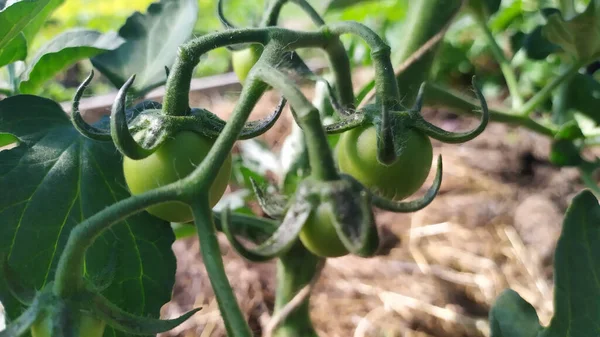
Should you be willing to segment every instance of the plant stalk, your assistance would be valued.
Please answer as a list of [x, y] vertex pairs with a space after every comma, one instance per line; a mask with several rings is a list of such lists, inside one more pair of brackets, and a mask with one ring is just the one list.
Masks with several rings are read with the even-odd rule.
[[222, 258], [211, 208], [209, 206], [208, 197], [196, 199], [191, 206], [193, 211], [195, 224], [197, 228], [203, 262], [210, 280], [229, 337], [252, 337], [252, 332], [239, 306], [232, 288], [226, 275]]
[[[446, 27], [451, 20], [453, 20], [461, 7], [463, 1], [459, 0], [420, 0], [410, 2], [402, 32], [404, 32], [397, 37], [402, 40], [398, 49], [395, 53], [395, 58], [392, 64], [401, 64], [415, 53], [424, 44]], [[429, 75], [435, 56], [440, 44], [438, 42], [438, 46], [432, 48], [409, 66], [402, 73], [397, 76], [397, 80], [404, 107], [413, 107], [420, 85], [429, 78]]]
[[[320, 259], [304, 248], [299, 241], [287, 253], [279, 257], [277, 264], [277, 282], [276, 297], [274, 315], [276, 315], [294, 298], [299, 291], [310, 284], [313, 280], [318, 270]], [[288, 315], [283, 320], [275, 329], [273, 333], [273, 337], [318, 337], [311, 320], [309, 308], [309, 297], [308, 297]]]
[[521, 108], [524, 102], [519, 92], [517, 77], [509, 61], [506, 57], [489, 28], [486, 19], [475, 13], [473, 15], [476, 23], [484, 33], [487, 42], [495, 59], [498, 63], [507, 85], [512, 101], [512, 109], [517, 110]]

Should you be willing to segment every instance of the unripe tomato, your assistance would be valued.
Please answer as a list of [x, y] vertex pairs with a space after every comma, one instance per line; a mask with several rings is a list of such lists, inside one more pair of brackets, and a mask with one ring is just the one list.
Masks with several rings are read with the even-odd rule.
[[[202, 161], [206, 156], [213, 144], [211, 140], [190, 131], [182, 131], [163, 143], [152, 155], [140, 160], [135, 160], [125, 157], [123, 163], [125, 180], [132, 194], [136, 195], [174, 182], [189, 175]], [[193, 221], [192, 209], [186, 204], [179, 202], [169, 202], [150, 207], [146, 210], [151, 214], [166, 221], [181, 223]], [[212, 207], [218, 202], [225, 192], [231, 173], [231, 153], [224, 163], [210, 189], [210, 206]]]
[[430, 139], [423, 133], [410, 129], [408, 133], [408, 138], [403, 152], [391, 166], [382, 165], [377, 158], [377, 133], [375, 127], [371, 125], [358, 127], [343, 133], [340, 138], [336, 150], [336, 154], [339, 170], [352, 176], [364, 185], [379, 195], [394, 200], [401, 200], [411, 195], [420, 188], [428, 176], [432, 162], [432, 145]]
[[[75, 319], [73, 324], [78, 324], [76, 328], [76, 332], [72, 337], [101, 337], [103, 336], [106, 324], [105, 322], [89, 315], [85, 314], [81, 314]], [[49, 315], [44, 315], [38, 318], [31, 328], [31, 333], [32, 337], [51, 337], [53, 318]]]
[[263, 45], [253, 44], [248, 47], [248, 48], [232, 52], [232, 67], [240, 82], [243, 83], [251, 69], [254, 65], [259, 59], [261, 55], [263, 50]]
[[330, 216], [331, 212], [330, 207], [326, 204], [320, 204], [310, 215], [303, 227], [299, 236], [302, 243], [309, 251], [318, 256], [325, 257], [337, 257], [347, 255], [348, 251], [339, 238]]

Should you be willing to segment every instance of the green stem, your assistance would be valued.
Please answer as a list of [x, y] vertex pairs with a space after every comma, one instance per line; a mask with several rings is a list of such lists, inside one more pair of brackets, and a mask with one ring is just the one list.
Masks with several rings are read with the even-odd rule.
[[[280, 91], [283, 96], [286, 97], [296, 115], [298, 124], [304, 132], [312, 175], [321, 180], [327, 181], [339, 179], [329, 144], [323, 127], [321, 123], [320, 115], [318, 110], [293, 83], [289, 77], [278, 70], [265, 64], [265, 65], [257, 67], [257, 75], [264, 81], [272, 87]], [[273, 44], [264, 50], [264, 54], [267, 59], [271, 55], [278, 55], [283, 47]]]
[[8, 76], [9, 78], [9, 82], [12, 87], [12, 95], [18, 95], [19, 93], [19, 80], [16, 74], [15, 63], [10, 63], [12, 64], [7, 65]]
[[[401, 34], [398, 34], [399, 43], [398, 50], [394, 51], [394, 57], [393, 64], [399, 65], [407, 61], [418, 50], [433, 37], [438, 34], [450, 24], [461, 8], [462, 0], [420, 0], [409, 2], [408, 10]], [[404, 107], [413, 107], [420, 85], [428, 79], [436, 53], [442, 43], [437, 43], [435, 47], [431, 49], [414, 61], [401, 73], [397, 75], [397, 80]]]
[[576, 11], [574, 3], [574, 0], [558, 0], [559, 6], [559, 8], [564, 18], [568, 20], [569, 19], [576, 15]]
[[266, 10], [265, 15], [259, 25], [259, 27], [263, 27], [276, 26], [278, 22], [279, 15], [283, 6], [288, 0], [272, 0], [268, 5]]
[[189, 111], [189, 92], [194, 68], [199, 62], [201, 56], [211, 50], [230, 45], [246, 43], [258, 43], [264, 45], [273, 39], [288, 41], [287, 47], [292, 50], [297, 48], [314, 47], [326, 48], [332, 40], [322, 32], [302, 32], [276, 27], [267, 28], [241, 29], [232, 29], [205, 35], [186, 43], [179, 49], [179, 53], [166, 84], [166, 92], [163, 102], [163, 113], [175, 116], [186, 115]]
[[83, 275], [85, 256], [86, 250], [93, 244], [94, 240], [102, 234], [108, 228], [124, 219], [153, 205], [168, 201], [179, 200], [177, 184], [170, 184], [157, 189], [152, 190], [142, 194], [124, 199], [101, 211], [88, 218], [80, 224], [73, 228], [70, 234], [64, 250], [60, 257], [55, 275], [54, 292], [57, 296], [64, 298], [74, 295], [83, 289]]
[[357, 22], [339, 22], [327, 26], [330, 33], [338, 35], [345, 34], [353, 34], [362, 38], [369, 46], [371, 50], [371, 55], [375, 69], [375, 83], [377, 99], [382, 106], [393, 108], [397, 107], [400, 102], [400, 94], [395, 76], [393, 67], [390, 58], [391, 49], [376, 33], [366, 26]]
[[517, 113], [523, 116], [529, 116], [534, 110], [538, 106], [548, 99], [554, 90], [562, 83], [576, 75], [582, 64], [577, 63], [572, 65], [563, 71], [560, 75], [556, 77], [536, 94], [530, 99], [526, 102]]
[[[310, 284], [318, 270], [319, 258], [309, 252], [298, 242], [291, 248], [289, 252], [279, 257], [277, 264], [277, 284], [274, 316], [289, 303], [300, 290]], [[316, 337], [317, 335], [310, 318], [309, 298], [308, 298], [285, 318], [275, 330], [273, 334], [274, 337]]]
[[189, 104], [189, 97], [190, 85], [195, 67], [199, 62], [202, 55], [213, 49], [230, 45], [244, 43], [256, 43], [265, 44], [267, 41], [268, 31], [265, 29], [233, 29], [205, 35], [189, 42], [180, 47], [178, 56], [172, 68], [166, 84], [166, 93], [163, 102], [163, 113], [174, 116], [180, 116], [188, 113], [190, 109]]
[[[475, 111], [481, 108], [477, 101], [442, 87], [428, 83], [425, 88], [425, 103], [431, 105], [442, 105], [449, 108], [458, 113], [476, 116], [480, 115]], [[504, 110], [496, 109], [490, 107], [489, 110], [491, 121], [520, 126], [531, 130], [549, 137], [553, 137], [557, 131], [549, 126], [545, 126], [533, 120], [526, 116], [515, 114]]]
[[247, 79], [238, 101], [228, 121], [221, 132], [207, 155], [196, 169], [192, 173], [182, 180], [183, 188], [183, 193], [189, 196], [202, 195], [207, 195], [212, 183], [216, 178], [223, 164], [229, 155], [243, 128], [252, 110], [266, 89], [266, 85], [252, 77], [252, 73], [250, 73]]
[[243, 315], [225, 272], [216, 230], [213, 220], [212, 210], [209, 206], [208, 198], [204, 197], [194, 201], [191, 205], [194, 216], [194, 221], [197, 227], [201, 253], [203, 258], [203, 262], [210, 280], [229, 337], [252, 337], [252, 332]]
[[519, 109], [523, 104], [523, 99], [519, 92], [517, 77], [509, 61], [500, 47], [488, 26], [485, 18], [475, 13], [473, 15], [476, 23], [481, 29], [484, 32], [487, 43], [490, 48], [495, 59], [499, 64], [511, 96], [512, 102], [512, 109]]

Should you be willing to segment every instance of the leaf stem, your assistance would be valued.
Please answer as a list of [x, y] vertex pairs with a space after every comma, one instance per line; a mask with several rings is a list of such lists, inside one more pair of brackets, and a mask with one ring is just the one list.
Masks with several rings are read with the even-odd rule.
[[[434, 84], [426, 84], [425, 89], [425, 103], [431, 105], [442, 105], [447, 107], [458, 113], [476, 116], [479, 116], [478, 110], [480, 109], [476, 101], [461, 94]], [[520, 115], [496, 108], [489, 107], [489, 111], [491, 120], [497, 122], [520, 126], [553, 138], [557, 130], [551, 127], [541, 124], [527, 116]]]
[[[257, 65], [256, 70], [257, 74], [261, 79], [274, 88], [280, 91], [282, 95], [286, 97], [295, 114], [296, 121], [305, 133], [305, 137], [311, 170], [311, 174], [318, 179], [327, 181], [340, 179], [337, 171], [325, 132], [321, 122], [319, 111], [304, 95], [293, 83], [287, 76], [278, 70], [266, 64]], [[262, 54], [267, 58], [273, 55], [277, 55], [283, 47], [272, 43]]]
[[[319, 273], [320, 265], [323, 261], [304, 248], [301, 243], [297, 242], [288, 252], [280, 257], [277, 262], [277, 286], [276, 290], [274, 315], [280, 313], [296, 295], [300, 291], [314, 282], [315, 277]], [[273, 337], [314, 337], [318, 336], [310, 319], [309, 304], [309, 297], [308, 297], [280, 322], [273, 332]]]
[[518, 81], [515, 73], [509, 61], [500, 47], [488, 26], [485, 18], [475, 12], [473, 15], [476, 22], [483, 32], [494, 57], [499, 64], [503, 75], [506, 81], [507, 86], [511, 96], [512, 102], [512, 109], [520, 109], [524, 103], [522, 96], [520, 94], [518, 87]]
[[536, 107], [543, 103], [545, 100], [549, 98], [552, 93], [560, 84], [576, 75], [581, 66], [580, 62], [575, 64], [573, 64], [556, 77], [536, 94], [530, 99], [518, 110], [517, 114], [527, 117], [534, 111]]
[[201, 197], [193, 202], [191, 206], [193, 211], [196, 226], [200, 243], [200, 248], [204, 264], [217, 300], [220, 311], [222, 315], [229, 337], [252, 337], [252, 332], [246, 321], [244, 316], [241, 311], [232, 288], [226, 275], [222, 258], [212, 213], [207, 197]]

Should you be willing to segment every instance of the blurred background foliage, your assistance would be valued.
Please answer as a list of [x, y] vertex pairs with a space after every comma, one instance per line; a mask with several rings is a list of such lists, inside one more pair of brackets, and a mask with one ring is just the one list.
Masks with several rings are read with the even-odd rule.
[[[447, 33], [431, 76], [436, 81], [455, 86], [469, 86], [471, 75], [476, 75], [485, 80], [484, 93], [498, 99], [506, 99], [507, 94], [499, 68], [481, 31], [469, 15], [464, 14], [457, 18]], [[533, 60], [527, 57], [522, 49], [523, 36], [545, 21], [539, 11], [546, 7], [558, 7], [561, 0], [503, 0], [500, 9], [490, 18], [489, 27], [519, 74], [519, 86], [525, 97], [530, 96], [552, 77], [558, 61], [556, 55], [551, 55], [544, 61]], [[119, 29], [134, 11], [145, 12], [152, 0], [132, 0], [128, 1], [110, 0], [65, 0], [46, 23], [41, 32], [33, 43], [34, 49], [63, 31], [80, 26], [105, 32]], [[309, 0], [318, 11], [324, 14], [326, 21], [352, 20], [364, 23], [384, 37], [392, 48], [392, 53], [408, 32], [403, 31], [403, 24], [409, 0]], [[60, 101], [70, 100], [77, 86], [91, 69], [90, 61], [82, 61], [57, 77], [56, 81], [47, 83], [41, 95]], [[225, 0], [225, 13], [228, 19], [239, 27], [244, 27], [257, 25], [267, 0]], [[230, 52], [225, 49], [218, 49], [206, 55], [196, 70], [196, 77], [220, 74], [231, 70]], [[222, 29], [216, 14], [217, 0], [199, 0], [200, 14], [193, 34], [197, 36]], [[343, 37], [350, 53], [354, 67], [370, 65], [369, 51], [365, 44], [354, 38]], [[280, 25], [291, 28], [310, 28], [313, 24], [304, 16], [298, 16], [295, 6], [285, 6]], [[104, 81], [95, 81], [88, 94], [101, 94], [114, 89]], [[577, 0], [578, 9], [583, 9], [588, 1]], [[321, 54], [303, 54], [308, 58], [321, 57]]]

